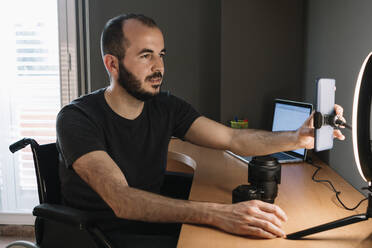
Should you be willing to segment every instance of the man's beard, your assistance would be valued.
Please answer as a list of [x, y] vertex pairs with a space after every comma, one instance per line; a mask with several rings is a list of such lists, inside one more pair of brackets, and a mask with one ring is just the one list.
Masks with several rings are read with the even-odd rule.
[[[147, 92], [143, 89], [141, 87], [141, 83], [131, 72], [130, 73], [120, 61], [119, 63], [119, 74], [118, 83], [131, 95], [137, 99], [141, 101], [146, 101], [151, 99], [157, 95], [160, 91], [156, 93]], [[151, 75], [147, 77], [146, 76], [145, 82], [154, 78], [162, 78], [162, 73], [160, 72], [156, 72]]]

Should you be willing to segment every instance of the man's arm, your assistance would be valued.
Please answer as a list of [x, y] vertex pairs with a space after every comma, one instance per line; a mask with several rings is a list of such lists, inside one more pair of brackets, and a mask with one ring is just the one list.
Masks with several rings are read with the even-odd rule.
[[[314, 146], [314, 136], [313, 113], [303, 124], [297, 131], [277, 132], [270, 132], [261, 130], [249, 129], [233, 129], [209, 119], [205, 117], [200, 117], [196, 119], [187, 132], [185, 136], [185, 139], [195, 144], [216, 149], [229, 150], [241, 156], [265, 155], [283, 151], [288, 151], [303, 148], [312, 149]], [[341, 106], [335, 105], [336, 114], [343, 120], [343, 110]], [[342, 141], [345, 138], [342, 134], [340, 130], [334, 130], [334, 136]]]
[[195, 144], [207, 147], [224, 150], [229, 150], [237, 154], [244, 156], [259, 155], [263, 155], [278, 152], [278, 151], [293, 150], [297, 147], [297, 139], [296, 132], [270, 132], [262, 130], [248, 129], [233, 129], [216, 122], [205, 117], [199, 117], [191, 126], [185, 136], [185, 139]]
[[105, 151], [95, 151], [84, 155], [77, 159], [72, 165], [77, 174], [94, 189], [113, 210], [117, 217], [121, 218], [151, 222], [174, 222], [200, 224], [214, 226], [231, 233], [242, 235], [250, 235], [267, 238], [284, 237], [284, 232], [281, 228], [281, 223], [287, 218], [283, 211], [277, 206], [259, 201], [253, 201], [236, 204], [222, 204], [179, 200], [165, 197], [155, 194], [130, 187], [128, 184], [124, 175], [115, 163]]

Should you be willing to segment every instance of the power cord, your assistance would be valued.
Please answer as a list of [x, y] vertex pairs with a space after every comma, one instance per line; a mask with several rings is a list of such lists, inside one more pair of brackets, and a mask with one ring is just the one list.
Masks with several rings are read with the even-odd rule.
[[[362, 202], [368, 199], [368, 197], [365, 198], [360, 201], [355, 207], [351, 208], [347, 207], [341, 200], [338, 196], [342, 193], [341, 192], [336, 190], [331, 181], [327, 180], [323, 180], [315, 179], [315, 177], [318, 172], [321, 168], [313, 163], [313, 161], [309, 156], [306, 161], [311, 165], [316, 168], [317, 168], [313, 175], [312, 176], [312, 180], [316, 182], [324, 182], [329, 184], [334, 192], [339, 203], [347, 210], [352, 211], [358, 208]], [[369, 188], [362, 188], [363, 190]]]

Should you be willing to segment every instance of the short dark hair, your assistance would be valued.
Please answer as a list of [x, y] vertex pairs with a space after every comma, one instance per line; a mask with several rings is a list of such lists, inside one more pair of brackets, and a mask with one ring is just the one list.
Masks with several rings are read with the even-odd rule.
[[130, 13], [132, 14], [125, 14], [117, 16], [109, 20], [104, 27], [101, 36], [101, 51], [102, 57], [107, 54], [115, 55], [119, 60], [125, 57], [125, 48], [129, 45], [124, 33], [123, 32], [123, 26], [126, 20], [133, 19], [137, 20], [143, 24], [149, 27], [158, 27], [154, 20], [141, 14], [136, 14]]

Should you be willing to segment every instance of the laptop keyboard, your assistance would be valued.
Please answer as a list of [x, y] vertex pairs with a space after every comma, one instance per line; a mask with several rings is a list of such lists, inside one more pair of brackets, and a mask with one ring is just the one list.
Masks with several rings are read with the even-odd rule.
[[278, 160], [282, 160], [293, 159], [293, 157], [284, 153], [277, 153], [269, 155], [278, 159]]

